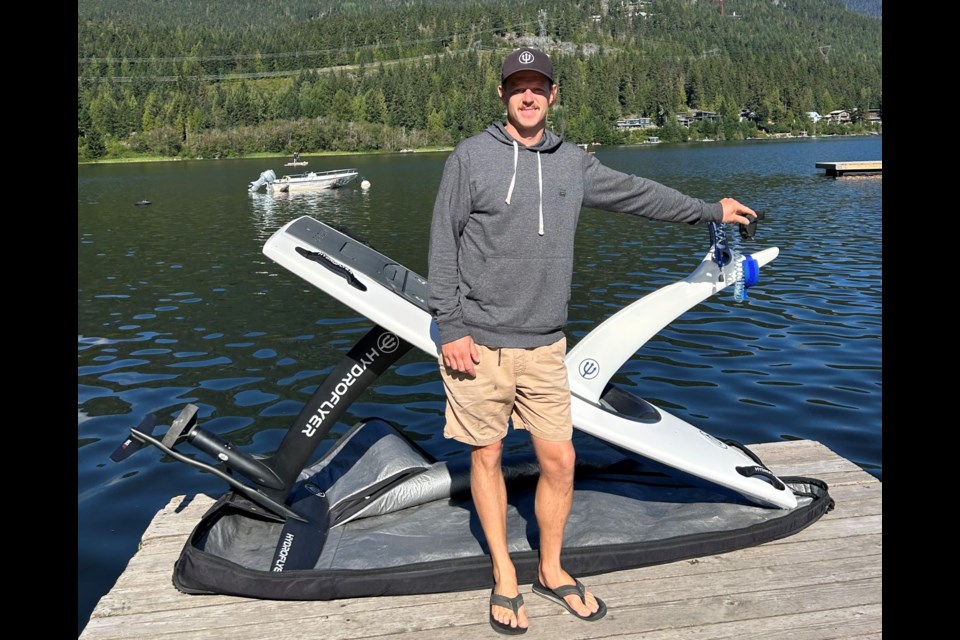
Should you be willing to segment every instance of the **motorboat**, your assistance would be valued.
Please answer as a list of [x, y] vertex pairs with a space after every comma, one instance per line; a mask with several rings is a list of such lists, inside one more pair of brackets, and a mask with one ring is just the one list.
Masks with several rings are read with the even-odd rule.
[[265, 186], [268, 193], [286, 193], [302, 191], [310, 191], [339, 188], [347, 184], [359, 176], [359, 171], [354, 168], [318, 172], [312, 171], [298, 174], [284, 175], [279, 178], [273, 170], [267, 170], [261, 173], [258, 179], [251, 182], [248, 191], [255, 192]]

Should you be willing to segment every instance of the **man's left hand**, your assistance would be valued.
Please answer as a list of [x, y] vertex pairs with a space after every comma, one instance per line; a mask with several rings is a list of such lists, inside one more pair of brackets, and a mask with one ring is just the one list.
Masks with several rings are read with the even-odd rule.
[[722, 206], [723, 213], [722, 220], [723, 223], [730, 223], [749, 224], [752, 220], [744, 216], [750, 215], [756, 218], [756, 214], [754, 210], [744, 205], [732, 198], [723, 198], [720, 202]]

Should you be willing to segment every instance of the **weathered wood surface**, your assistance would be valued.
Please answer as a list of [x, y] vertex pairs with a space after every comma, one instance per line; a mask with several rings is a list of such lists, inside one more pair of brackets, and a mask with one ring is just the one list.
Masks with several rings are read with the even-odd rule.
[[[767, 640], [808, 640], [830, 638], [882, 638], [882, 483], [813, 440], [749, 445], [776, 474], [814, 477], [827, 482], [837, 507], [809, 527], [788, 538], [729, 553], [585, 578], [585, 583], [608, 603], [609, 615], [595, 623], [582, 622], [521, 586], [531, 623], [526, 639], [586, 638], [672, 640], [761, 637]], [[142, 546], [110, 592], [100, 600], [79, 640], [171, 638], [249, 640], [384, 638], [395, 640], [423, 640], [427, 638], [488, 639], [499, 636], [487, 624], [489, 589], [444, 594], [363, 598], [321, 602], [268, 601], [224, 596], [189, 596], [176, 591], [171, 582], [172, 566], [193, 527], [214, 500], [206, 495], [174, 498], [154, 519], [142, 538]]]

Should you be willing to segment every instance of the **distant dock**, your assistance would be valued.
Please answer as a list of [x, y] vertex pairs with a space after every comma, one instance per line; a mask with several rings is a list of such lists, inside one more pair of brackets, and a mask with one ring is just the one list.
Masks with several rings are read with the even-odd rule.
[[841, 177], [845, 175], [867, 175], [882, 174], [882, 161], [852, 161], [848, 162], [816, 162], [815, 167], [825, 169], [825, 175], [832, 177]]

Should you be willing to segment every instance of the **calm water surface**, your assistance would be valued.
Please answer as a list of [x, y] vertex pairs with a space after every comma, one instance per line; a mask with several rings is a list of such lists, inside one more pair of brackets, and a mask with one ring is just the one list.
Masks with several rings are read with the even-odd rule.
[[[118, 465], [107, 459], [131, 428], [152, 411], [167, 425], [187, 403], [198, 404], [203, 427], [251, 451], [271, 454], [317, 385], [371, 323], [264, 257], [262, 243], [283, 224], [303, 214], [350, 227], [383, 253], [425, 276], [430, 213], [446, 153], [309, 158], [312, 171], [356, 167], [372, 187], [293, 195], [248, 194], [246, 186], [268, 167], [283, 175], [282, 160], [195, 161], [78, 167], [78, 634], [128, 562], [152, 517], [175, 495], [201, 493], [219, 497], [227, 485], [149, 448]], [[611, 167], [648, 177], [709, 201], [730, 195], [768, 214], [754, 242], [739, 245], [744, 253], [775, 245], [782, 251], [741, 304], [727, 290], [689, 311], [643, 347], [614, 378], [657, 405], [719, 437], [750, 443], [816, 439], [882, 480], [882, 177], [825, 178], [816, 161], [882, 160], [882, 137], [601, 148], [596, 156]], [[690, 274], [708, 248], [707, 227], [656, 223], [629, 216], [587, 210], [581, 218], [568, 333], [571, 346], [600, 321], [645, 293]], [[351, 406], [316, 455], [355, 422], [376, 415], [393, 421], [440, 459], [465, 455], [462, 445], [442, 438], [443, 391], [433, 361], [414, 349]], [[510, 449], [528, 446], [519, 434], [507, 438]]]

